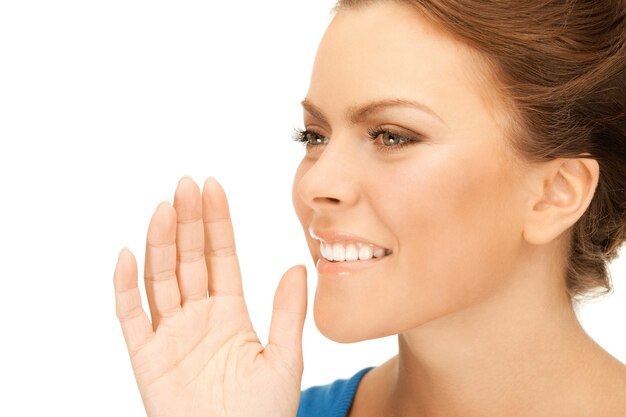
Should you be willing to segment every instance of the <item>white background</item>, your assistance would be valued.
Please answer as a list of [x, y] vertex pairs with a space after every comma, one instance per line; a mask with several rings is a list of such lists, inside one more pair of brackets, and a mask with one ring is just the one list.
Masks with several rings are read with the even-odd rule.
[[[119, 250], [127, 245], [136, 255], [142, 277], [145, 237], [150, 216], [160, 201], [170, 200], [181, 175], [191, 175], [199, 185], [211, 174], [224, 186], [229, 200], [249, 310], [262, 344], [267, 342], [274, 291], [282, 274], [294, 264], [305, 263], [309, 273], [309, 309], [305, 326], [303, 388], [350, 376], [363, 367], [378, 365], [396, 353], [396, 337], [340, 345], [323, 337], [314, 326], [312, 308], [317, 276], [290, 198], [293, 174], [305, 150], [289, 136], [293, 128], [302, 125], [301, 101], [306, 94], [314, 55], [334, 1], [289, 1], [177, 2], [124, 0], [104, 1], [21, 1], [0, 2], [0, 216], [2, 276], [0, 298], [0, 415], [140, 416], [145, 414], [115, 312], [112, 277]], [[615, 294], [582, 310], [581, 319], [588, 332], [609, 352], [626, 363], [626, 339], [621, 324], [626, 313], [625, 257], [612, 264]]]

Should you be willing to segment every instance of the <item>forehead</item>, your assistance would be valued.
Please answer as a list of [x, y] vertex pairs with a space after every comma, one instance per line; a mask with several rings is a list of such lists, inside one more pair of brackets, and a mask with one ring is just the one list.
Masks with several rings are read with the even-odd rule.
[[413, 7], [395, 2], [377, 2], [361, 8], [340, 10], [334, 17], [320, 43], [313, 68], [308, 98], [324, 107], [334, 110], [374, 99], [390, 97], [412, 99], [426, 103], [445, 119], [452, 120], [452, 115], [469, 107], [482, 106], [480, 71], [469, 48], [427, 20]]

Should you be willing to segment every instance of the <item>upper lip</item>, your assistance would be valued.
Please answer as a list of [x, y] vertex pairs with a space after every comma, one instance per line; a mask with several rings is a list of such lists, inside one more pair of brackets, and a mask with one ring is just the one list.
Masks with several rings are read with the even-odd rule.
[[357, 235], [351, 233], [345, 232], [325, 230], [316, 229], [310, 226], [309, 231], [310, 235], [315, 239], [319, 240], [323, 240], [325, 243], [330, 244], [337, 242], [344, 241], [357, 241], [373, 245], [387, 250], [391, 250], [390, 249]]

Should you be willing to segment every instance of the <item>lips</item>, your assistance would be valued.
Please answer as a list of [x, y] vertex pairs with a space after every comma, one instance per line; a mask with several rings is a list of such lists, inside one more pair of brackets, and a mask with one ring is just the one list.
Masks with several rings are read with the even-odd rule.
[[386, 261], [389, 257], [385, 256], [380, 258], [374, 258], [367, 260], [352, 262], [332, 262], [327, 260], [322, 257], [318, 258], [316, 264], [316, 268], [320, 277], [329, 276], [327, 277], [340, 276], [346, 276], [358, 273], [380, 265], [384, 265]]
[[338, 242], [359, 242], [381, 248], [385, 250], [385, 252], [390, 254], [392, 251], [384, 245], [355, 234], [347, 232], [334, 231], [317, 229], [310, 227], [309, 230], [310, 235], [315, 239], [324, 241], [327, 244], [332, 244]]

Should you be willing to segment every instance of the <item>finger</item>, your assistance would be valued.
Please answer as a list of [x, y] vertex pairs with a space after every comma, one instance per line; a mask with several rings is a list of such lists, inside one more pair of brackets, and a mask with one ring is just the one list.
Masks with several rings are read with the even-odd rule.
[[298, 265], [291, 268], [285, 273], [280, 281], [275, 294], [268, 343], [275, 345], [287, 363], [295, 369], [300, 369], [303, 363], [302, 350], [302, 337], [305, 318], [307, 310], [307, 272], [304, 265]]
[[240, 268], [236, 251], [233, 227], [230, 217], [229, 207], [224, 190], [221, 186], [213, 177], [209, 177], [204, 184], [202, 195], [205, 247], [205, 256], [208, 273], [208, 288], [209, 296], [232, 295], [243, 296], [242, 282]]
[[140, 293], [138, 287], [138, 277], [136, 260], [133, 254], [124, 247], [119, 255], [114, 274], [115, 301], [116, 303], [116, 314], [120, 322], [125, 340], [128, 348], [131, 354], [141, 347], [152, 337], [153, 333], [151, 324], [147, 316], [142, 307]]
[[161, 319], [171, 316], [181, 310], [179, 289], [176, 274], [176, 248], [175, 244], [176, 234], [176, 213], [173, 207], [167, 202], [160, 203], [152, 217], [148, 230], [146, 248], [144, 277], [147, 296], [150, 308], [153, 328], [156, 330]]
[[207, 297], [208, 285], [208, 279], [207, 268], [204, 256], [204, 232], [202, 212], [202, 202], [199, 188], [191, 178], [184, 178], [179, 181], [174, 198], [174, 206], [177, 216], [176, 244], [177, 252], [177, 273], [180, 292], [183, 305], [186, 301], [202, 299]]

